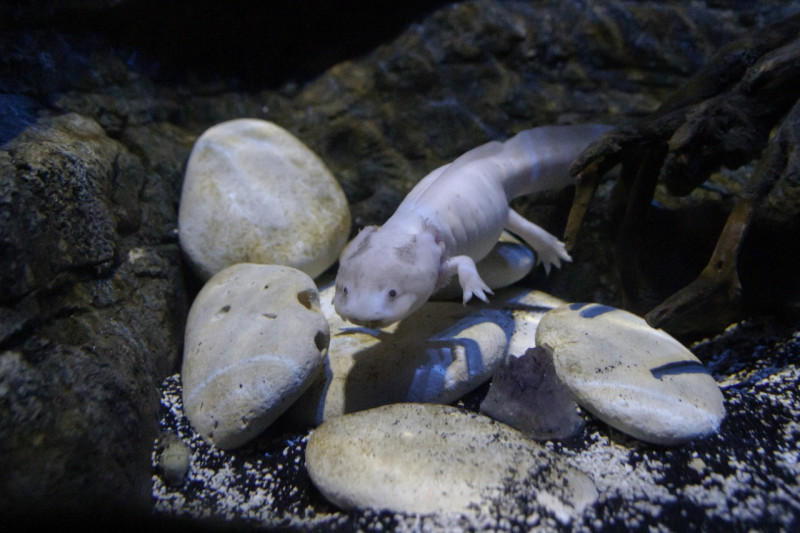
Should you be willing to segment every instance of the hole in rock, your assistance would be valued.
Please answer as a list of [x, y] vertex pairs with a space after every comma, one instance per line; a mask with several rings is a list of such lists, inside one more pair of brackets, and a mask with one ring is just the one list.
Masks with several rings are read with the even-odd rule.
[[323, 354], [326, 352], [329, 344], [330, 338], [328, 333], [322, 331], [318, 331], [314, 339], [315, 344], [319, 352]]
[[297, 296], [299, 302], [305, 307], [310, 310], [317, 310], [319, 303], [319, 299], [318, 295], [316, 291], [311, 289], [307, 289], [309, 290], [300, 291]]

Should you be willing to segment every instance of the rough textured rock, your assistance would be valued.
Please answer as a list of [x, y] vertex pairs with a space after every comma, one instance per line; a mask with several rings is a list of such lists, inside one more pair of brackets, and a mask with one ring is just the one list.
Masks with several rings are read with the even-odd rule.
[[182, 371], [184, 402], [188, 418], [202, 436], [222, 449], [239, 447], [261, 433], [304, 392], [318, 374], [329, 343], [329, 326], [319, 307], [319, 295], [311, 278], [296, 269], [273, 265], [238, 264], [221, 270], [206, 283], [192, 304], [187, 320]]
[[487, 394], [480, 406], [480, 412], [512, 427], [532, 438], [541, 440], [569, 438], [577, 434], [583, 427], [583, 418], [578, 414], [575, 397], [561, 381], [555, 371], [551, 354], [542, 347], [538, 346], [528, 350], [521, 357], [509, 357], [505, 364], [493, 375], [491, 385]]
[[[0, 471], [0, 511], [20, 513], [43, 506], [72, 511], [144, 508], [148, 505], [146, 464], [156, 428], [152, 421], [157, 408], [157, 385], [176, 362], [185, 308], [177, 242], [173, 232], [175, 212], [171, 197], [162, 193], [180, 173], [154, 170], [155, 159], [141, 158], [107, 135], [95, 120], [75, 113], [39, 119], [0, 149], [0, 387], [0, 435], [4, 465]], [[179, 140], [162, 146], [171, 159], [184, 157], [188, 147]]]
[[553, 512], [561, 523], [568, 523], [598, 496], [590, 479], [518, 432], [482, 416], [445, 406], [426, 404], [395, 404], [337, 418], [322, 425], [311, 433], [306, 452], [306, 464], [312, 481], [328, 499], [343, 508], [382, 509], [419, 514], [439, 513], [460, 514], [491, 507], [493, 498], [511, 498], [518, 491]]
[[567, 305], [552, 310], [541, 319], [536, 336], [537, 344], [551, 352], [556, 373], [582, 406], [613, 427], [637, 438], [657, 444], [674, 445], [716, 433], [725, 415], [722, 394], [717, 384], [696, 356], [663, 331], [652, 328], [642, 318], [625, 311], [602, 305], [580, 303]]
[[196, 142], [188, 161], [179, 210], [179, 230], [180, 242], [192, 265], [202, 277], [208, 278], [226, 267], [239, 263], [278, 264], [296, 268], [315, 278], [334, 263], [346, 241], [350, 228], [350, 214], [347, 202], [338, 183], [319, 158], [297, 139], [278, 125], [255, 119], [239, 119], [218, 124], [204, 132]]

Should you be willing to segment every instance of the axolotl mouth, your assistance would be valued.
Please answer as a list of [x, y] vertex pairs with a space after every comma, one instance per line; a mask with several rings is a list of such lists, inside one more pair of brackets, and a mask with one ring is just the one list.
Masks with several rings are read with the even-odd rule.
[[359, 318], [344, 315], [341, 313], [336, 313], [345, 321], [365, 328], [374, 329], [380, 329], [393, 324], [398, 321], [384, 318], [374, 318], [370, 320], [362, 320]]
[[340, 317], [344, 320], [352, 323], [356, 325], [371, 329], [380, 329], [390, 325], [396, 321], [383, 319], [365, 320], [361, 320], [356, 318], [350, 317], [345, 316], [340, 314]]

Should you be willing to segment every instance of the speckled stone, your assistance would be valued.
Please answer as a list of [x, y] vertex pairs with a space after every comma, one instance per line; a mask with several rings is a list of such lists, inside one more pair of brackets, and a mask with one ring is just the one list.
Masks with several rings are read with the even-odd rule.
[[515, 495], [536, 501], [553, 512], [560, 522], [567, 523], [597, 498], [596, 487], [585, 474], [567, 465], [567, 461], [516, 431], [486, 417], [452, 407], [429, 404], [395, 404], [337, 418], [324, 424], [311, 433], [306, 451], [306, 465], [312, 481], [327, 499], [342, 508], [381, 509], [410, 513], [465, 513], [490, 508], [493, 499], [509, 499]]
[[224, 269], [207, 282], [194, 301], [187, 320], [182, 375], [185, 412], [189, 420], [203, 438], [224, 449], [238, 447], [262, 432], [300, 396], [318, 374], [329, 342], [329, 326], [319, 309], [318, 293], [312, 279], [293, 268], [271, 265], [240, 264]]
[[334, 263], [346, 241], [351, 223], [349, 208], [341, 187], [322, 161], [300, 141], [282, 128], [270, 122], [253, 119], [239, 119], [221, 123], [209, 129], [197, 140], [188, 161], [181, 197], [179, 213], [179, 236], [181, 245], [194, 268], [202, 277], [207, 278], [225, 267], [238, 263], [281, 264], [299, 269], [315, 278]]
[[549, 312], [542, 318], [536, 335], [537, 343], [552, 352], [555, 369], [561, 379], [576, 397], [580, 405], [613, 427], [641, 440], [657, 444], [674, 445], [716, 433], [725, 414], [722, 394], [717, 384], [697, 358], [679, 342], [663, 331], [652, 328], [641, 318], [628, 312], [603, 305], [578, 303], [559, 307]]

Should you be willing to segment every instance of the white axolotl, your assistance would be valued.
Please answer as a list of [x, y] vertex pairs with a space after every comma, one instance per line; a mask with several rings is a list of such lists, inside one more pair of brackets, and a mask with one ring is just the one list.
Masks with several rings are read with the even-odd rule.
[[453, 162], [436, 169], [419, 182], [382, 227], [370, 226], [362, 229], [342, 254], [335, 284], [334, 308], [343, 319], [368, 327], [383, 327], [407, 317], [425, 303], [434, 292], [445, 285], [453, 275], [457, 274], [465, 304], [473, 295], [486, 302], [490, 289], [479, 276], [475, 264], [492, 250], [504, 228], [515, 234], [533, 248], [548, 274], [552, 264], [559, 268], [562, 261], [571, 261], [564, 244], [551, 234], [509, 208], [510, 199], [535, 192], [562, 188], [572, 183], [568, 170], [570, 164], [589, 143], [611, 127], [600, 125], [544, 126], [523, 131], [504, 142], [493, 141], [468, 151]]

